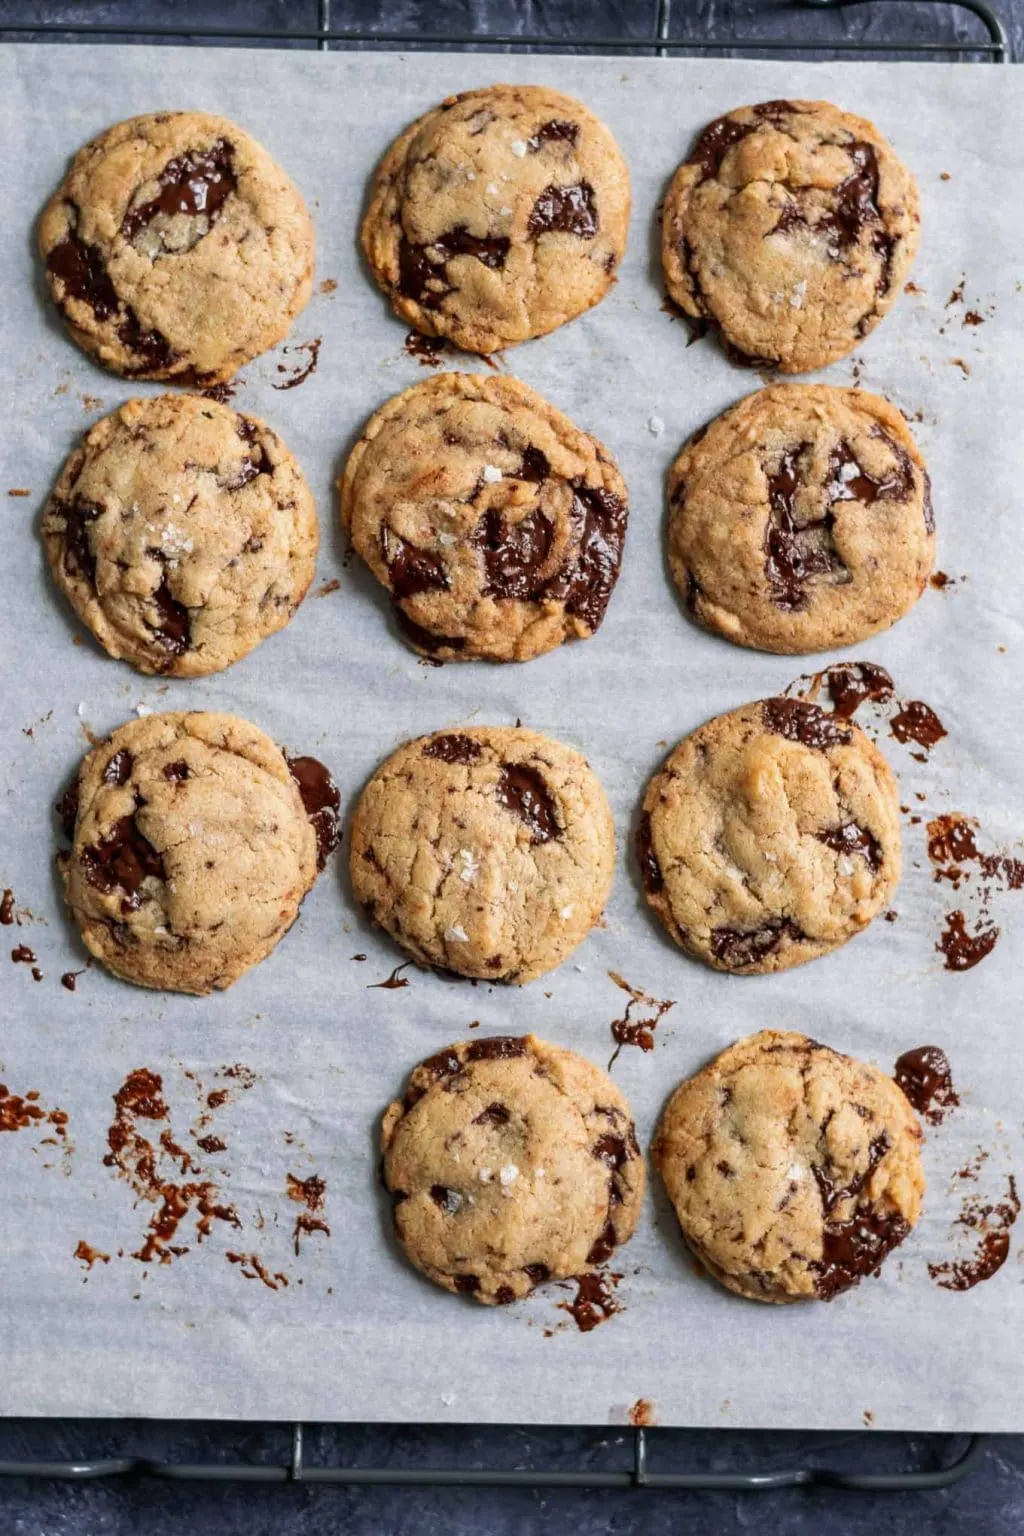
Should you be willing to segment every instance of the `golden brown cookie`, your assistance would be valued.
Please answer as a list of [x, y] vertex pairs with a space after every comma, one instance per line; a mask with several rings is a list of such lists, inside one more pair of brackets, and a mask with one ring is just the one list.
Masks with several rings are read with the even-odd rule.
[[442, 660], [483, 658], [498, 661], [531, 659], [570, 639], [590, 637], [600, 625], [618, 576], [628, 514], [626, 487], [613, 461], [599, 444], [527, 386], [512, 378], [443, 372], [404, 391], [376, 411], [350, 455], [339, 484], [342, 522], [357, 551], [391, 594], [402, 631], [417, 650]]
[[769, 387], [743, 399], [691, 439], [670, 470], [668, 539], [669, 567], [695, 621], [739, 644], [773, 652], [798, 653], [851, 645], [895, 623], [913, 607], [924, 588], [933, 565], [935, 540], [929, 477], [904, 415], [884, 399], [861, 390], [791, 384]]
[[280, 438], [262, 422], [207, 399], [187, 395], [134, 399], [92, 427], [67, 461], [44, 511], [42, 530], [52, 574], [80, 618], [108, 653], [150, 673], [192, 678], [224, 669], [290, 621], [315, 573], [319, 535], [315, 506], [305, 478]]
[[140, 116], [114, 125], [77, 152], [66, 178], [42, 213], [38, 239], [52, 296], [74, 339], [103, 365], [124, 376], [207, 385], [230, 378], [241, 365], [280, 342], [309, 298], [314, 264], [314, 229], [300, 193], [264, 149], [233, 122], [204, 113], [168, 112]]
[[900, 876], [901, 847], [897, 783], [883, 756], [865, 734], [851, 723], [804, 700], [772, 697], [715, 718], [680, 742], [648, 784], [637, 834], [637, 853], [647, 899], [672, 937], [686, 952], [719, 970], [743, 974], [784, 970], [830, 952], [863, 929], [890, 901]]
[[410, 1261], [435, 1283], [489, 1305], [511, 1303], [544, 1282], [581, 1274], [606, 1261], [636, 1230], [644, 1186], [644, 1168], [628, 1103], [606, 1074], [576, 1054], [530, 1036], [481, 1038], [448, 1047], [414, 1069], [403, 1098], [389, 1105], [382, 1123], [383, 1181], [393, 1197], [395, 1231]]
[[339, 794], [324, 766], [311, 758], [288, 759], [265, 734], [247, 722], [229, 715], [197, 712], [150, 715], [124, 724], [84, 759], [75, 783], [59, 806], [72, 847], [60, 857], [65, 897], [89, 950], [117, 977], [145, 986], [195, 994], [226, 988], [273, 949], [298, 915], [299, 907], [334, 845]]
[[919, 1155], [921, 1129], [904, 1094], [886, 1074], [802, 1035], [767, 1030], [735, 1043], [675, 1090], [664, 1112], [650, 1153], [675, 1208], [686, 1241], [705, 1268], [732, 1291], [755, 1300], [779, 1303], [815, 1298], [830, 1300], [875, 1271], [918, 1221], [925, 1184]]
[[446, 337], [465, 350], [485, 354], [551, 331], [599, 302], [610, 286], [625, 249], [630, 205], [629, 174], [610, 130], [579, 102], [546, 87], [501, 84], [452, 96], [412, 124], [393, 144], [377, 169], [362, 232], [363, 248], [375, 277], [398, 315], [426, 334]]
[[575, 949], [601, 915], [609, 892], [615, 859], [614, 825], [602, 787], [583, 756], [562, 744], [528, 729], [472, 726], [419, 738], [403, 745], [381, 765], [362, 794], [350, 828], [350, 870], [354, 894], [372, 916], [419, 964], [478, 978], [522, 984], [557, 966]]
[[847, 355], [892, 307], [910, 270], [919, 240], [919, 200], [915, 180], [874, 125], [825, 102], [776, 100], [736, 109], [708, 125], [673, 179], [663, 207], [663, 268], [670, 298], [693, 320], [715, 323], [737, 362], [799, 374]]

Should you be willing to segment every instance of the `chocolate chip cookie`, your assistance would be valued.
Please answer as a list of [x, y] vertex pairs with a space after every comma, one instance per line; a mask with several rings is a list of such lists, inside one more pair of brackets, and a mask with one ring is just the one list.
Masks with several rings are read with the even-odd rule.
[[610, 286], [625, 249], [630, 203], [628, 170], [610, 130], [577, 101], [542, 86], [496, 85], [451, 97], [412, 124], [393, 144], [377, 169], [361, 237], [369, 265], [396, 313], [425, 334], [447, 337], [464, 350], [485, 354], [551, 331], [599, 302]]
[[753, 703], [712, 720], [679, 743], [648, 785], [637, 832], [637, 855], [647, 899], [674, 940], [691, 955], [722, 971], [742, 974], [781, 971], [830, 952], [865, 927], [891, 899], [899, 878], [901, 851], [897, 783], [884, 758], [867, 736], [851, 723], [805, 700], [780, 697]]
[[129, 661], [143, 672], [191, 678], [223, 670], [289, 621], [312, 582], [319, 544], [315, 503], [301, 471], [280, 439], [264, 423], [209, 400], [189, 395], [133, 399], [93, 427], [67, 461], [44, 513], [42, 531], [52, 574], [80, 618], [111, 656]]
[[72, 847], [60, 857], [65, 897], [89, 950], [117, 977], [145, 986], [200, 995], [225, 988], [271, 952], [298, 915], [299, 907], [334, 845], [339, 794], [324, 766], [312, 758], [288, 759], [270, 739], [250, 723], [228, 715], [198, 712], [156, 714], [124, 724], [84, 759], [75, 783], [58, 806]]
[[526, 983], [563, 962], [599, 919], [609, 892], [615, 859], [614, 824], [603, 790], [584, 757], [562, 744], [527, 729], [475, 726], [432, 734], [406, 743], [381, 765], [362, 794], [351, 825], [350, 868], [354, 894], [372, 916], [419, 964], [490, 981]]
[[383, 1181], [393, 1197], [395, 1231], [408, 1257], [432, 1282], [490, 1305], [511, 1303], [543, 1282], [577, 1275], [603, 1263], [635, 1232], [646, 1178], [629, 1105], [606, 1074], [576, 1054], [530, 1036], [482, 1038], [450, 1046], [414, 1069], [403, 1098], [389, 1105], [382, 1123]]
[[708, 125], [672, 180], [663, 210], [663, 266], [669, 297], [694, 321], [715, 323], [735, 361], [799, 374], [847, 355], [891, 308], [909, 272], [918, 245], [920, 217], [917, 183], [873, 124], [822, 101], [771, 101], [736, 109]]
[[314, 264], [314, 229], [300, 193], [262, 147], [231, 121], [204, 113], [172, 112], [144, 115], [114, 125], [77, 152], [68, 175], [42, 214], [38, 238], [52, 296], [75, 341], [105, 366], [124, 376], [206, 385], [228, 379], [242, 365], [281, 340], [309, 298]]
[[690, 613], [701, 625], [740, 644], [772, 652], [799, 653], [853, 644], [895, 623], [915, 605], [933, 567], [935, 539], [928, 473], [903, 414], [885, 400], [862, 390], [793, 384], [765, 388], [738, 403], [689, 441], [669, 474], [668, 552], [671, 571]]
[[441, 660], [482, 658], [498, 661], [527, 660], [571, 639], [589, 637], [599, 628], [618, 575], [628, 514], [626, 484], [602, 446], [528, 387], [513, 378], [445, 372], [417, 384], [390, 400], [373, 416], [351, 454], [339, 483], [342, 521], [360, 555], [392, 596], [401, 629], [415, 649]]
[[676, 1211], [686, 1241], [707, 1271], [732, 1291], [758, 1301], [781, 1303], [814, 1298], [829, 1300], [871, 1275], [917, 1223], [925, 1184], [919, 1154], [921, 1130], [908, 1101], [893, 1081], [878, 1070], [798, 1034], [767, 1030], [733, 1044], [695, 1076], [679, 1085], [665, 1110], [650, 1152]]

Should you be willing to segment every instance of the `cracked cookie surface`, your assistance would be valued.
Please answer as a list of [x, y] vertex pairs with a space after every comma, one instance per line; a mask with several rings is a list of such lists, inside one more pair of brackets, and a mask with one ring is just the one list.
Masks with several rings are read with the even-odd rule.
[[79, 617], [109, 654], [149, 673], [191, 678], [224, 669], [289, 622], [314, 577], [319, 537], [315, 505], [304, 476], [280, 439], [263, 422], [196, 395], [133, 399], [92, 427], [67, 461], [43, 514], [42, 531], [52, 574]]
[[233, 122], [204, 113], [175, 112], [146, 115], [119, 122], [78, 151], [68, 174], [42, 214], [38, 241], [52, 295], [75, 341], [108, 368], [125, 376], [205, 385], [229, 379], [238, 368], [281, 340], [309, 298], [314, 264], [314, 230], [301, 194], [262, 147]]
[[440, 659], [527, 660], [568, 640], [592, 635], [601, 623], [618, 576], [628, 515], [626, 486], [603, 447], [530, 388], [514, 379], [445, 372], [415, 385], [387, 402], [371, 419], [352, 452], [339, 483], [342, 521], [360, 555], [392, 596], [402, 633], [418, 651]]
[[539, 1284], [584, 1273], [603, 1263], [635, 1232], [646, 1176], [628, 1102], [606, 1074], [578, 1055], [530, 1036], [486, 1037], [450, 1046], [415, 1068], [403, 1098], [389, 1105], [382, 1122], [382, 1178], [393, 1199], [395, 1231], [410, 1261], [435, 1283], [489, 1305], [509, 1303], [530, 1293]]
[[601, 915], [610, 888], [615, 856], [614, 824], [602, 787], [584, 758], [563, 744], [524, 728], [474, 726], [436, 733], [406, 743], [381, 765], [362, 794], [351, 824], [350, 869], [354, 895], [373, 917], [419, 964], [486, 980], [525, 983], [558, 965], [575, 949]]
[[853, 644], [895, 623], [915, 605], [933, 566], [935, 539], [928, 473], [903, 414], [885, 400], [862, 390], [791, 384], [769, 387], [743, 399], [696, 435], [675, 461], [669, 475], [668, 549], [671, 572], [692, 617], [703, 626], [743, 645], [774, 652], [799, 653]]
[[781, 971], [830, 952], [862, 929], [889, 903], [899, 879], [901, 855], [898, 794], [895, 778], [881, 753], [863, 732], [846, 720], [803, 700], [772, 697], [715, 718], [680, 742], [648, 784], [637, 832], [636, 852], [647, 898], [676, 944], [718, 970], [742, 974]]
[[224, 988], [270, 953], [293, 922], [333, 843], [338, 794], [323, 766], [310, 758], [288, 759], [264, 733], [238, 717], [204, 712], [155, 714], [125, 723], [83, 760], [75, 785], [60, 805], [72, 846], [60, 859], [65, 898], [90, 952], [119, 978], [149, 987], [198, 994]]
[[466, 351], [486, 354], [551, 331], [601, 301], [624, 254], [630, 206], [629, 174], [611, 132], [579, 102], [543, 86], [498, 85], [452, 96], [413, 123], [391, 146], [376, 172], [361, 235], [370, 268], [398, 315], [426, 334], [447, 337]]
[[778, 100], [737, 108], [709, 125], [673, 178], [664, 204], [662, 230], [663, 269], [670, 298], [693, 320], [715, 323], [735, 361], [798, 373], [818, 368], [848, 354], [891, 308], [910, 270], [919, 240], [919, 198], [915, 180], [874, 125], [825, 102]]
[[767, 1303], [833, 1298], [874, 1272], [917, 1222], [925, 1185], [920, 1159], [921, 1128], [900, 1088], [882, 1072], [799, 1034], [767, 1030], [735, 1043], [676, 1090], [664, 1111], [651, 1151], [689, 1245], [709, 1273], [737, 1294]]

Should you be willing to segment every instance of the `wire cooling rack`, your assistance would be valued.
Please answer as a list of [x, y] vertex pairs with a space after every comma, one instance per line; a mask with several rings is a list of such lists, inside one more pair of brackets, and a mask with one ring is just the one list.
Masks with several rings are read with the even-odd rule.
[[[737, 1491], [754, 1492], [815, 1485], [866, 1491], [934, 1491], [958, 1482], [977, 1466], [984, 1452], [984, 1436], [938, 1437], [936, 1467], [890, 1473], [849, 1473], [836, 1468], [804, 1466], [774, 1471], [664, 1471], [652, 1469], [648, 1454], [658, 1432], [632, 1427], [632, 1464], [620, 1469], [530, 1469], [361, 1467], [312, 1464], [306, 1460], [304, 1425], [291, 1425], [291, 1451], [287, 1462], [201, 1462], [165, 1461], [139, 1456], [104, 1457], [77, 1461], [0, 1460], [0, 1477], [86, 1481], [140, 1475], [181, 1482], [233, 1482], [304, 1485], [481, 1487]], [[105, 42], [173, 40], [188, 44], [218, 43], [307, 45], [323, 51], [341, 47], [441, 50], [486, 46], [490, 50], [594, 52], [660, 56], [715, 53], [804, 55], [941, 57], [1009, 63], [1009, 43], [999, 15], [983, 0], [938, 0], [948, 11], [972, 14], [984, 27], [986, 39], [953, 42], [931, 39], [842, 39], [725, 37], [683, 38], [672, 34], [671, 0], [653, 0], [648, 35], [587, 36], [399, 31], [333, 26], [330, 0], [318, 0], [317, 27], [303, 30], [196, 25], [69, 22], [23, 23], [0, 22], [0, 38], [25, 42], [54, 40]], [[824, 11], [850, 10], [855, 5], [900, 3], [896, 0], [795, 0], [794, 8]], [[960, 1447], [952, 1460], [942, 1459], [950, 1438]]]

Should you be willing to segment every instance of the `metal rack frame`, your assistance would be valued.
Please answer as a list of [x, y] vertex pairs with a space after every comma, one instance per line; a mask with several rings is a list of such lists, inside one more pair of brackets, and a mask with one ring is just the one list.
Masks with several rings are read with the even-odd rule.
[[[976, 1468], [984, 1453], [985, 1437], [972, 1434], [955, 1458], [932, 1469], [891, 1473], [848, 1473], [835, 1468], [799, 1467], [781, 1471], [709, 1472], [653, 1471], [648, 1464], [650, 1430], [634, 1426], [631, 1468], [615, 1470], [509, 1470], [323, 1466], [305, 1462], [303, 1423], [291, 1426], [291, 1456], [286, 1463], [184, 1463], [129, 1456], [72, 1461], [0, 1460], [0, 1477], [84, 1481], [143, 1476], [178, 1482], [232, 1482], [303, 1485], [470, 1487], [736, 1491], [767, 1491], [793, 1487], [821, 1486], [864, 1491], [935, 1491], [955, 1484]], [[1009, 44], [1001, 19], [985, 0], [942, 0], [950, 10], [967, 12], [982, 22], [988, 39], [961, 43], [911, 39], [882, 42], [871, 40], [783, 38], [769, 40], [750, 38], [676, 39], [671, 36], [671, 0], [652, 0], [652, 25], [648, 36], [558, 38], [519, 34], [393, 32], [332, 26], [330, 0], [319, 0], [316, 30], [99, 23], [0, 24], [0, 38], [28, 42], [58, 37], [100, 41], [178, 39], [184, 42], [307, 43], [321, 51], [343, 46], [452, 50], [482, 46], [519, 51], [588, 51], [652, 56], [707, 55], [724, 51], [749, 54], [909, 55], [919, 59], [944, 55], [1006, 64], [1010, 59]], [[797, 7], [825, 11], [870, 3], [891, 4], [899, 0], [793, 0]]]

